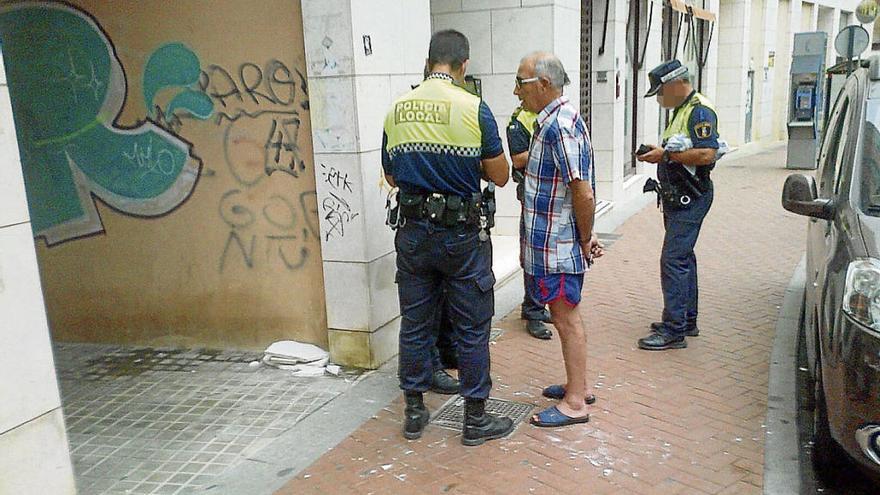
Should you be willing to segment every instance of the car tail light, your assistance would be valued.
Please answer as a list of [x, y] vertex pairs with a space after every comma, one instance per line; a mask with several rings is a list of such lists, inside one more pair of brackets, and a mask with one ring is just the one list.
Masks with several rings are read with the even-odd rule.
[[864, 325], [880, 332], [880, 260], [871, 259], [858, 259], [851, 262], [847, 270], [846, 285], [843, 302], [843, 309], [851, 318]]

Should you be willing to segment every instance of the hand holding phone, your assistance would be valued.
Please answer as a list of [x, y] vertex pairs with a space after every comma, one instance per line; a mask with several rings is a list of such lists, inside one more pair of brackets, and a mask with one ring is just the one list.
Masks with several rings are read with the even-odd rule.
[[645, 144], [641, 144], [637, 150], [635, 151], [635, 155], [642, 155], [651, 151], [654, 147]]

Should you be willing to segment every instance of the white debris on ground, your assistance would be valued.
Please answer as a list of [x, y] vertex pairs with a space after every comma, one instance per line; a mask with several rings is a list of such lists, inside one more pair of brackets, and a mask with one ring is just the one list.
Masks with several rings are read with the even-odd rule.
[[340, 366], [333, 364], [329, 364], [329, 353], [316, 345], [294, 341], [286, 340], [272, 343], [264, 352], [264, 356], [261, 361], [263, 364], [292, 372], [294, 376], [303, 377], [319, 377], [327, 373], [338, 377], [341, 370]]

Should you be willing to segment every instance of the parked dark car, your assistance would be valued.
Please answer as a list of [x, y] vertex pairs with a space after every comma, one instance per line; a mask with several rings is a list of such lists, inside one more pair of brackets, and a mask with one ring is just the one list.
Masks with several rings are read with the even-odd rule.
[[815, 176], [793, 173], [785, 182], [782, 198], [784, 209], [809, 217], [807, 243], [803, 327], [807, 358], [814, 386], [813, 460], [818, 474], [825, 479], [835, 479], [842, 469], [851, 469], [850, 458], [874, 476], [880, 476], [880, 58], [873, 58], [867, 68], [858, 69], [850, 76], [835, 103], [825, 126]]

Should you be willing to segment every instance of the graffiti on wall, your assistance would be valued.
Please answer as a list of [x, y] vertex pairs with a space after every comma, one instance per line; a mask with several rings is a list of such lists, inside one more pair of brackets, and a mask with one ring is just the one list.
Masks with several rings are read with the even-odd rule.
[[[296, 178], [307, 168], [299, 144], [301, 123], [300, 110], [309, 110], [309, 104], [306, 77], [297, 69], [291, 70], [284, 63], [277, 60], [270, 60], [262, 66], [252, 62], [243, 63], [234, 72], [217, 64], [209, 65], [201, 75], [200, 90], [212, 100], [216, 109], [215, 123], [223, 129], [225, 159], [235, 178], [252, 186], [264, 178], [279, 170]], [[261, 163], [244, 163], [234, 156], [243, 150], [247, 157], [258, 156], [262, 158]], [[252, 136], [252, 128], [257, 128], [258, 135]]]
[[[204, 64], [196, 52], [180, 42], [166, 42], [147, 53], [141, 70], [142, 93], [129, 95], [125, 73], [112, 40], [91, 15], [69, 5], [29, 2], [0, 8], [0, 29], [19, 136], [20, 147], [35, 237], [43, 237], [49, 246], [105, 231], [95, 204], [97, 198], [122, 214], [154, 218], [173, 211], [190, 197], [199, 177], [224, 183], [215, 202], [224, 239], [215, 248], [220, 274], [235, 268], [299, 271], [314, 254], [319, 254], [318, 200], [313, 184], [279, 188], [269, 177], [278, 172], [283, 181], [313, 180], [307, 172], [311, 149], [308, 127], [309, 96], [306, 75], [275, 58], [222, 65]], [[197, 157], [187, 136], [191, 120], [208, 121], [222, 138], [221, 147], [208, 152], [209, 162]], [[127, 98], [142, 98], [146, 113], [138, 125], [129, 129], [116, 123]], [[358, 214], [349, 212], [328, 212], [326, 201], [323, 210], [345, 222]], [[344, 223], [340, 223], [337, 233], [344, 233]]]
[[[152, 53], [146, 63], [143, 73], [143, 97], [150, 116], [165, 127], [173, 131], [178, 131], [182, 125], [181, 118], [183, 116], [204, 120], [210, 118], [214, 110], [212, 101], [201, 89], [198, 85], [202, 75], [199, 59], [194, 52], [181, 43], [170, 43], [160, 47]], [[173, 97], [164, 109], [156, 103], [156, 98], [160, 91], [173, 91]]]
[[[146, 113], [141, 124], [129, 129], [116, 123], [128, 93], [125, 74], [111, 39], [92, 16], [69, 5], [30, 2], [0, 8], [0, 26], [15, 115], [18, 122], [20, 148], [35, 235], [52, 245], [104, 231], [95, 203], [96, 197], [123, 214], [146, 217], [166, 215], [189, 198], [200, 176], [220, 179], [220, 174], [231, 183], [217, 201], [220, 222], [229, 230], [218, 250], [220, 273], [236, 264], [244, 268], [271, 267], [293, 271], [303, 267], [319, 241], [317, 197], [313, 187], [278, 192], [266, 182], [275, 171], [298, 180], [307, 169], [309, 132], [299, 132], [309, 109], [307, 78], [297, 69], [273, 58], [261, 63], [248, 61], [228, 67], [216, 64], [203, 65], [196, 53], [180, 42], [167, 42], [150, 52], [142, 68], [142, 96]], [[222, 137], [222, 151], [213, 158], [222, 161], [205, 168], [183, 136], [187, 120], [213, 121]]]
[[329, 186], [326, 197], [321, 201], [322, 215], [326, 224], [325, 233], [325, 241], [329, 241], [334, 238], [340, 238], [345, 236], [345, 226], [359, 216], [359, 212], [353, 210], [351, 198], [353, 192], [353, 182], [348, 173], [340, 170], [333, 166], [321, 165], [321, 179]]
[[294, 271], [304, 266], [319, 238], [317, 220], [317, 199], [314, 188], [298, 194], [291, 192], [265, 193], [266, 180], [277, 171], [298, 180], [306, 170], [306, 158], [300, 143], [310, 136], [300, 132], [302, 121], [301, 112], [309, 109], [307, 82], [303, 74], [280, 61], [272, 59], [262, 64], [245, 62], [232, 69], [216, 64], [210, 65], [201, 73], [199, 89], [212, 100], [215, 111], [214, 122], [223, 134], [223, 167], [235, 184], [221, 196], [218, 205], [219, 216], [229, 229], [219, 260], [218, 271], [222, 273], [234, 266], [250, 269], [265, 268]]
[[[201, 166], [189, 143], [149, 118], [131, 128], [116, 124], [127, 94], [125, 73], [111, 41], [91, 15], [64, 4], [27, 2], [3, 6], [0, 10], [0, 30], [3, 34], [3, 51], [17, 129], [32, 225], [36, 237], [43, 237], [51, 245], [101, 232], [103, 226], [95, 205], [95, 197], [123, 214], [146, 217], [165, 215], [185, 202], [194, 189]], [[145, 72], [144, 96], [150, 109], [154, 95], [164, 88], [177, 85], [183, 90], [164, 110], [165, 114], [179, 108], [200, 118], [210, 116], [212, 101], [197, 95], [191, 87], [199, 79], [198, 59], [182, 45], [169, 45], [157, 51], [148, 63]], [[164, 71], [171, 58], [185, 56], [184, 63], [173, 71]]]
[[317, 226], [308, 220], [316, 214], [316, 198], [314, 190], [300, 193], [296, 202], [283, 195], [275, 194], [264, 200], [253, 200], [241, 189], [231, 189], [222, 196], [219, 206], [219, 216], [230, 228], [219, 261], [219, 272], [222, 273], [234, 263], [249, 269], [264, 265], [271, 268], [280, 268], [290, 271], [295, 271], [304, 266], [311, 253], [309, 247], [310, 241], [318, 237]]

